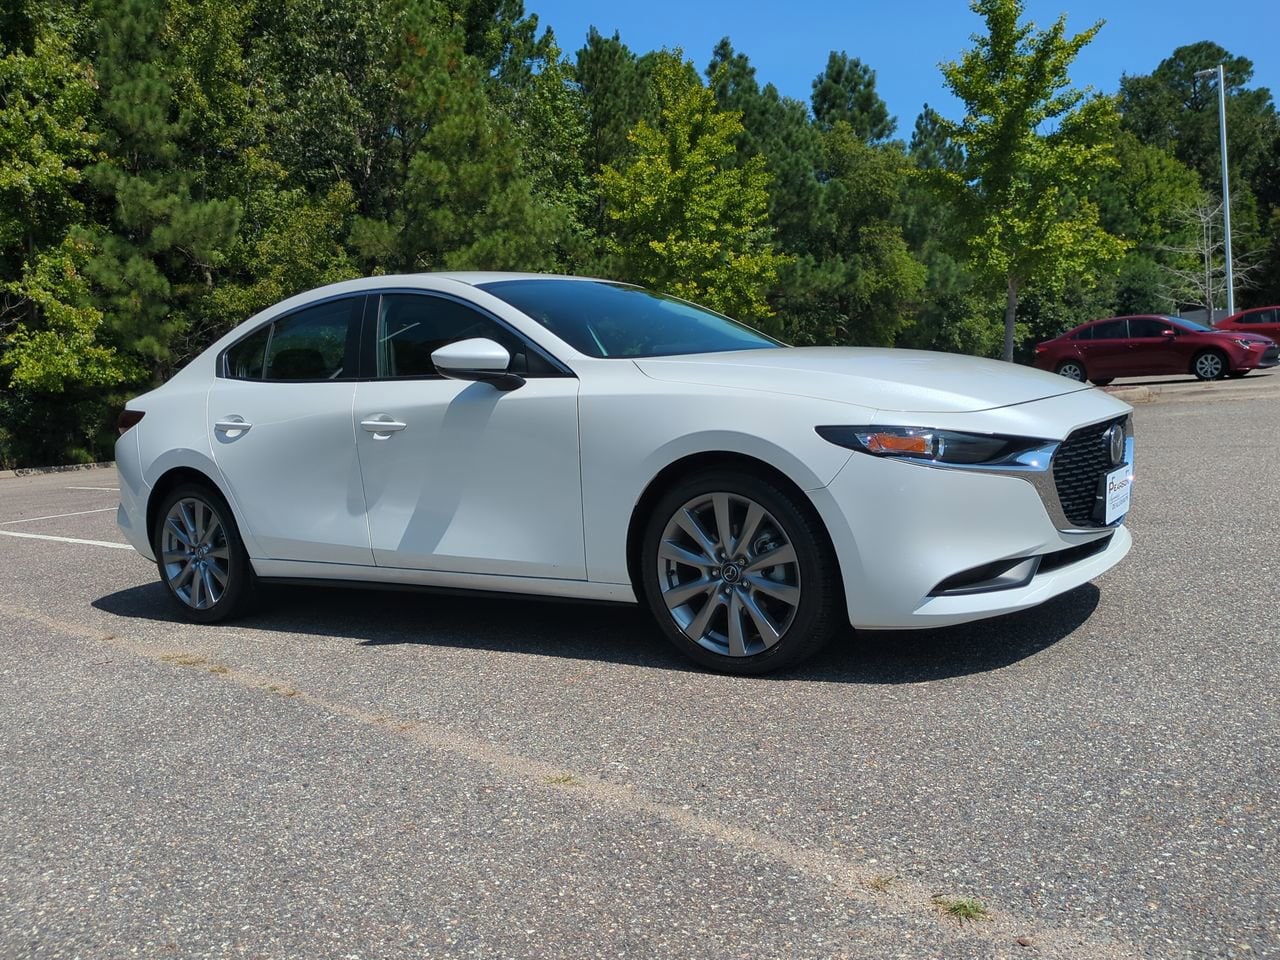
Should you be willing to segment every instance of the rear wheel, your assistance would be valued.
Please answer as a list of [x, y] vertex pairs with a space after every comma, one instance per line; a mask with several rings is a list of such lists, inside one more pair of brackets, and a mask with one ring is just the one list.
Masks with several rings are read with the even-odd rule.
[[663, 496], [654, 507], [642, 544], [641, 585], [649, 609], [666, 635], [684, 654], [702, 665], [730, 673], [761, 674], [797, 664], [823, 647], [843, 624], [842, 595], [834, 553], [812, 509], [763, 477], [726, 470], [710, 470], [688, 477]]
[[1230, 378], [1237, 379], [1245, 376], [1251, 371], [1247, 370], [1242, 370], [1238, 371], [1228, 371], [1227, 376]]
[[1083, 366], [1079, 361], [1069, 360], [1059, 364], [1056, 369], [1056, 373], [1069, 379], [1082, 382], [1086, 379], [1085, 371]]
[[218, 622], [240, 614], [247, 608], [256, 580], [230, 509], [225, 500], [212, 486], [200, 483], [186, 483], [177, 487], [167, 495], [160, 505], [152, 538], [161, 580], [186, 617], [197, 622]]
[[1221, 378], [1227, 371], [1226, 356], [1217, 350], [1205, 350], [1195, 356], [1192, 363], [1192, 371], [1197, 378], [1203, 381], [1211, 381]]
[[1114, 380], [1114, 378], [1093, 378], [1091, 381], [1094, 385], [1102, 387], [1111, 384]]

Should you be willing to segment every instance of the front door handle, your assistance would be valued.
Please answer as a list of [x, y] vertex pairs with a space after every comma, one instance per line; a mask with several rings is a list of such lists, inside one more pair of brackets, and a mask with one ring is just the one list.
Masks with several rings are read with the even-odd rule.
[[214, 427], [215, 431], [230, 434], [228, 435], [237, 436], [246, 432], [252, 427], [252, 424], [244, 420], [244, 418], [237, 415], [229, 415], [214, 422]]
[[388, 439], [392, 433], [405, 429], [408, 424], [396, 420], [385, 414], [380, 414], [361, 421], [361, 428], [373, 434], [376, 439]]

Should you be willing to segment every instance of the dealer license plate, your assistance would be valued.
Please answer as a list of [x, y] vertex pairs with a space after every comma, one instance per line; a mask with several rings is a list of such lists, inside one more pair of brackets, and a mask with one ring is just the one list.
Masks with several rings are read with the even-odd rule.
[[1106, 475], [1104, 482], [1105, 514], [1104, 523], [1109, 524], [1124, 516], [1129, 511], [1133, 481], [1133, 470], [1131, 464], [1125, 464]]

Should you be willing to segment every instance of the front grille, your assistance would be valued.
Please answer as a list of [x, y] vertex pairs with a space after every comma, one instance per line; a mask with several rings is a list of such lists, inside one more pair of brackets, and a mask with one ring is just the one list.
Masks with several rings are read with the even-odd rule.
[[1116, 423], [1123, 423], [1124, 417], [1115, 420], [1080, 428], [1072, 433], [1060, 446], [1053, 460], [1053, 473], [1057, 492], [1062, 509], [1069, 521], [1078, 527], [1095, 527], [1104, 525], [1094, 517], [1100, 480], [1115, 467], [1111, 461], [1109, 444], [1104, 434]]
[[1280, 345], [1273, 344], [1264, 351], [1259, 366], [1269, 367], [1280, 364]]

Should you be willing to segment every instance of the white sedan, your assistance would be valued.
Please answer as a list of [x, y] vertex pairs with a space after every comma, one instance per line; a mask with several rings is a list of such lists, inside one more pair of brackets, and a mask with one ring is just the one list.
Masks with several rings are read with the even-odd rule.
[[243, 612], [259, 581], [383, 583], [644, 603], [675, 646], [704, 666], [759, 674], [799, 662], [849, 625], [875, 629], [938, 627], [1028, 608], [1086, 582], [1124, 558], [1132, 541], [1123, 523], [1132, 490], [1132, 410], [1102, 391], [1033, 369], [962, 356], [884, 349], [788, 347], [719, 314], [636, 287], [598, 280], [520, 274], [454, 273], [379, 277], [335, 284], [288, 299], [236, 327], [161, 387], [128, 403], [115, 454], [122, 482], [118, 524], [138, 551], [158, 564], [161, 580], [188, 618], [209, 623]]

